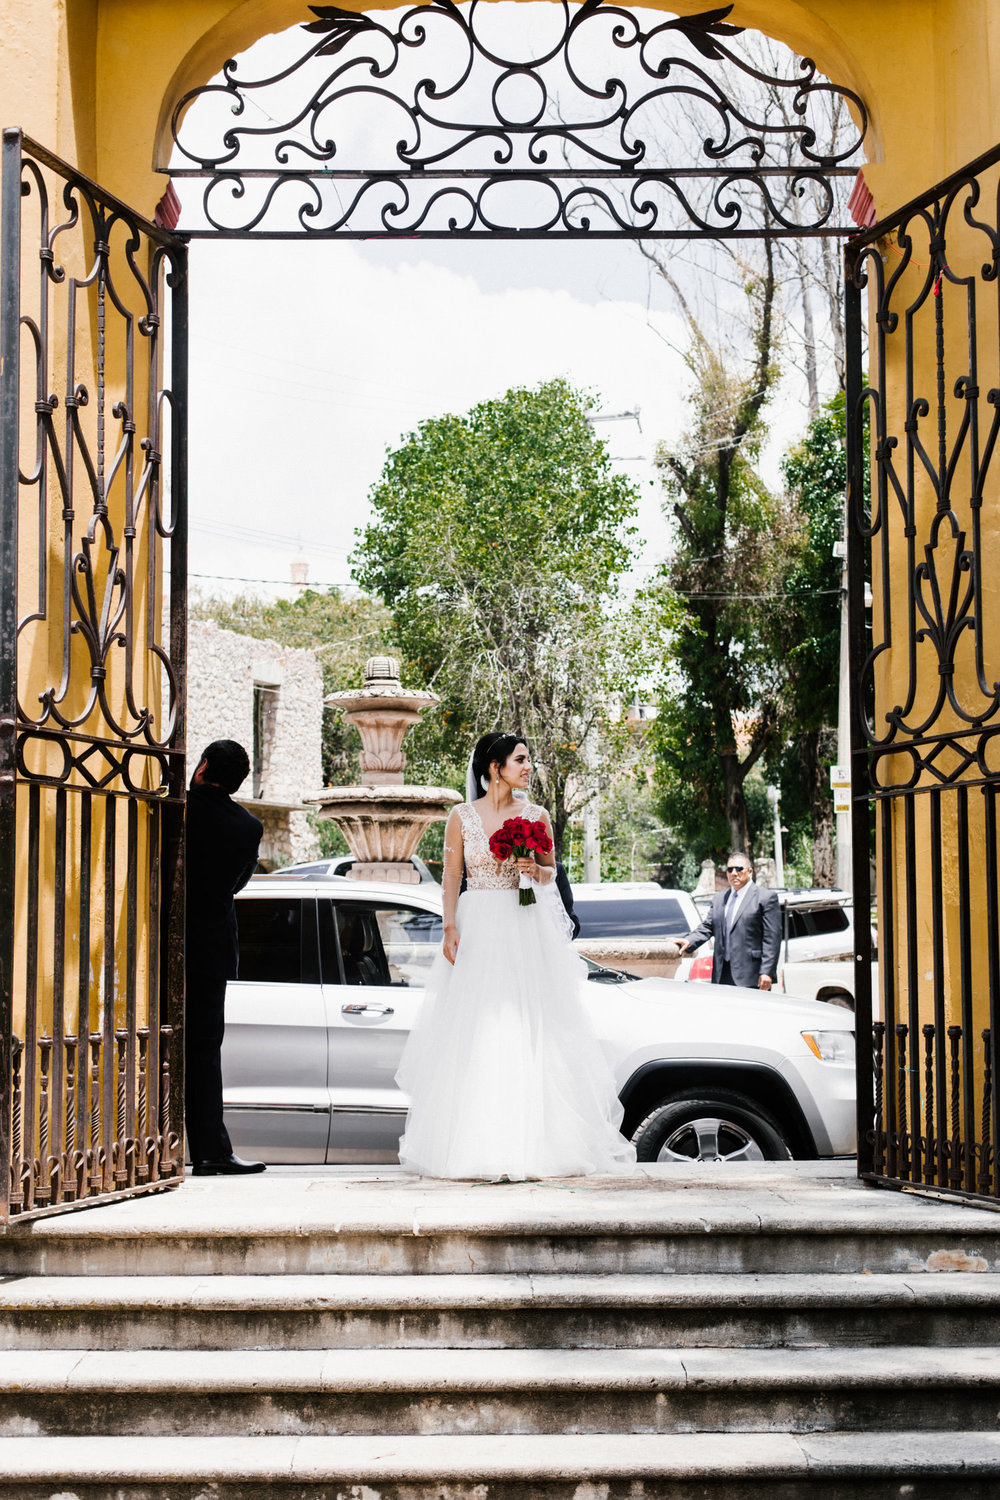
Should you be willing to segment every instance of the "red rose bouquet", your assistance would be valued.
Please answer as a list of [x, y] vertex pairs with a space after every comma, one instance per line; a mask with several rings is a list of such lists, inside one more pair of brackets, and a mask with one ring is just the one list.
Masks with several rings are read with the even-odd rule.
[[[502, 863], [512, 858], [530, 857], [534, 853], [546, 854], [552, 850], [552, 841], [542, 820], [531, 821], [522, 817], [508, 819], [489, 839], [489, 847], [495, 858]], [[522, 876], [522, 885], [519, 889], [519, 904], [523, 906], [534, 904], [536, 899], [531, 883]]]

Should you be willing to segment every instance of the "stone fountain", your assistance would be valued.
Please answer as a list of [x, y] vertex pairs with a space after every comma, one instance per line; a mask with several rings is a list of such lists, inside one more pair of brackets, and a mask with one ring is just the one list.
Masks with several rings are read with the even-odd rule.
[[403, 778], [406, 760], [402, 745], [406, 732], [441, 700], [432, 692], [404, 689], [401, 684], [399, 662], [388, 656], [376, 656], [366, 661], [362, 689], [331, 694], [324, 701], [341, 712], [346, 722], [356, 726], [361, 736], [360, 785], [328, 788], [306, 800], [317, 805], [318, 817], [337, 822], [356, 861], [349, 874], [355, 878], [417, 884], [420, 878], [410, 862], [428, 825], [446, 818], [451, 807], [461, 801], [460, 794], [449, 788], [406, 785]]

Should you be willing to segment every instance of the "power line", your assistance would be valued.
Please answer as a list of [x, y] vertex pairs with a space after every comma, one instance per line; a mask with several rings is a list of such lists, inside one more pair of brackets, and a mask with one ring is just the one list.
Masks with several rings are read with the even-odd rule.
[[682, 590], [674, 590], [681, 597], [689, 600], [706, 601], [747, 600], [803, 600], [826, 595], [840, 595], [843, 591], [839, 588], [809, 590], [798, 593], [785, 592], [767, 593], [689, 593]]
[[[328, 376], [332, 380], [357, 385], [374, 386], [375, 390], [364, 394], [374, 396], [380, 391], [395, 391], [423, 397], [430, 395], [446, 400], [454, 400], [455, 390], [383, 380], [377, 377], [368, 377], [342, 371], [325, 364], [321, 365], [281, 355], [262, 345], [255, 348], [248, 348], [201, 333], [198, 337], [199, 344], [212, 344], [224, 350], [246, 357], [255, 357], [270, 365], [278, 363]], [[284, 383], [304, 384], [293, 381], [290, 377], [275, 373], [269, 378]], [[315, 382], [307, 382], [308, 387], [315, 390]]]
[[306, 583], [295, 583], [289, 579], [278, 580], [237, 575], [217, 575], [190, 571], [187, 577], [213, 581], [233, 581], [237, 582], [267, 584], [275, 587], [305, 589], [353, 589], [357, 590], [359, 586], [351, 582], [336, 582], [311, 580]]
[[351, 550], [348, 546], [320, 541], [312, 537], [304, 538], [301, 532], [295, 538], [291, 534], [275, 532], [234, 523], [212, 520], [195, 519], [191, 521], [191, 528], [212, 534], [230, 536], [251, 542], [260, 541], [271, 545], [313, 551], [322, 551], [346, 554]]

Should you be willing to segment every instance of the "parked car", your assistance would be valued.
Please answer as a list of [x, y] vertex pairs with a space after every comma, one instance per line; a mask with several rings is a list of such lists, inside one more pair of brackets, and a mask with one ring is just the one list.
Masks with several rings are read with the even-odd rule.
[[[237, 899], [241, 951], [240, 978], [229, 985], [223, 1059], [227, 1121], [237, 1153], [274, 1162], [382, 1162], [395, 1160], [407, 1105], [393, 1079], [442, 932], [440, 887], [424, 884], [407, 887], [339, 879], [307, 881], [278, 876], [255, 877]], [[693, 997], [690, 985], [661, 978], [630, 980], [591, 962], [582, 993], [616, 1076], [625, 1111], [624, 1132], [636, 1141], [641, 1160], [710, 1159], [744, 1160], [841, 1155], [854, 1150], [855, 1128], [852, 1018], [844, 1011], [774, 993], [716, 988]]]
[[649, 880], [648, 882], [575, 883], [572, 887], [575, 911], [581, 925], [580, 939], [637, 938], [679, 939], [697, 925], [699, 916], [691, 896], [682, 890], [666, 889]]
[[[853, 953], [810, 960], [794, 961], [784, 965], [779, 972], [778, 983], [782, 990], [799, 998], [810, 999], [840, 1006], [853, 1012], [855, 1008], [855, 977]], [[873, 951], [871, 984], [874, 1015], [879, 1015], [878, 963]]]
[[[313, 861], [301, 862], [284, 867], [276, 873], [285, 876], [297, 876], [301, 878], [322, 879], [332, 876], [346, 876], [357, 862], [352, 855], [344, 855]], [[426, 863], [418, 857], [414, 856], [409, 861], [423, 883], [438, 884], [437, 879]]]

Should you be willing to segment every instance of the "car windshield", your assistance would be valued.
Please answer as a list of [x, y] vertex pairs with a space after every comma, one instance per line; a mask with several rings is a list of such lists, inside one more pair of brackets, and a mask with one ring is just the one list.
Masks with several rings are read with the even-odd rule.
[[579, 937], [583, 939], [602, 938], [667, 938], [685, 936], [691, 927], [680, 903], [673, 897], [623, 897], [619, 899], [590, 899], [582, 895], [574, 900], [574, 909], [581, 925]]

